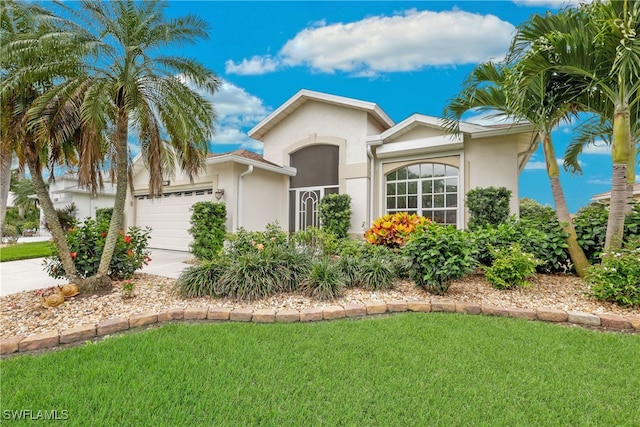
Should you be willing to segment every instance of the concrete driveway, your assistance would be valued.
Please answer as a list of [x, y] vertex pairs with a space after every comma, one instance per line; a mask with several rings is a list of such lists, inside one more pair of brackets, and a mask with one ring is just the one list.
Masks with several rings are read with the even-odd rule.
[[[54, 279], [48, 276], [43, 267], [43, 262], [44, 258], [36, 258], [33, 259], [5, 262], [0, 263], [0, 296], [2, 296], [27, 290], [34, 290], [53, 286], [68, 283], [66, 280]], [[141, 270], [144, 273], [173, 278], [177, 278], [184, 269], [190, 265], [183, 262], [193, 258], [192, 254], [187, 252], [152, 249], [150, 254], [151, 262]]]

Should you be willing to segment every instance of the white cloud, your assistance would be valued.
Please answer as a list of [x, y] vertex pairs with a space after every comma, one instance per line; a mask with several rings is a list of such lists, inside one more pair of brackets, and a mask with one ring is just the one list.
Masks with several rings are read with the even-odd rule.
[[[544, 161], [529, 161], [525, 167], [525, 170], [546, 170], [546, 162]], [[557, 158], [556, 161], [558, 166], [562, 167], [564, 162], [564, 158]], [[578, 161], [579, 165], [583, 168], [586, 164], [584, 162]]]
[[589, 184], [600, 185], [606, 185], [611, 186], [612, 184], [612, 180], [610, 179], [590, 179], [587, 181]]
[[583, 154], [604, 155], [611, 155], [611, 146], [600, 140], [595, 142], [595, 144], [591, 144], [584, 148]]
[[[464, 122], [486, 126], [498, 125], [511, 124], [515, 121], [497, 110], [489, 110], [464, 118]], [[473, 109], [472, 112], [473, 115]]]
[[252, 75], [259, 75], [275, 71], [279, 65], [279, 61], [269, 56], [259, 57], [261, 56], [255, 56], [250, 59], [243, 59], [241, 62], [237, 63], [231, 60], [225, 61], [225, 70], [227, 74]]
[[227, 61], [227, 72], [250, 74], [260, 74], [274, 70], [281, 66], [306, 66], [318, 72], [331, 73], [338, 71], [350, 73], [355, 76], [371, 77], [383, 72], [414, 71], [430, 66], [454, 66], [458, 64], [480, 63], [490, 59], [499, 60], [504, 57], [515, 29], [513, 25], [492, 15], [482, 15], [457, 10], [438, 12], [411, 10], [392, 16], [373, 16], [356, 22], [329, 24], [321, 21], [301, 31], [284, 45], [275, 59], [269, 55], [263, 57], [255, 56], [238, 63]]
[[581, 3], [590, 3], [592, 0], [513, 0], [514, 3], [519, 5], [537, 7], [541, 7], [546, 6], [554, 8], [562, 8], [568, 6], [577, 6]]

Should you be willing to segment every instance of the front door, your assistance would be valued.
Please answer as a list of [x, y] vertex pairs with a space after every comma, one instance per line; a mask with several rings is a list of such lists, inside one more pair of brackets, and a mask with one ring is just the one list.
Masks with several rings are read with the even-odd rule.
[[320, 226], [319, 215], [319, 209], [320, 201], [324, 195], [324, 188], [301, 188], [295, 190], [296, 194], [296, 205], [295, 209], [296, 215], [295, 231], [304, 230], [308, 227], [314, 227], [318, 228]]

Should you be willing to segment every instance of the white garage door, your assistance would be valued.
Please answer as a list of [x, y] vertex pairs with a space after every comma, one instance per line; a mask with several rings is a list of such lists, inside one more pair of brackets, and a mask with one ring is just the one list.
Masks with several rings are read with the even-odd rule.
[[191, 213], [190, 208], [196, 202], [213, 200], [212, 189], [166, 193], [162, 197], [154, 198], [147, 196], [136, 196], [136, 226], [143, 228], [147, 226], [152, 228], [149, 248], [189, 251], [189, 245], [193, 239], [189, 233]]

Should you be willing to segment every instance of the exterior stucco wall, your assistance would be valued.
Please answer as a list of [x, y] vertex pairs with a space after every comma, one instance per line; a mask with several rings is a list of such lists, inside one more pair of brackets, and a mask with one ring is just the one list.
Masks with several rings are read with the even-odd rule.
[[368, 217], [367, 218], [368, 206], [368, 198], [369, 180], [368, 178], [356, 178], [354, 179], [347, 179], [345, 185], [345, 193], [350, 195], [352, 200], [351, 205], [352, 216], [351, 217], [351, 225], [348, 232], [355, 236], [359, 236], [363, 233], [362, 226], [363, 222], [366, 224]]
[[477, 188], [496, 187], [505, 187], [513, 192], [510, 203], [511, 214], [519, 214], [519, 205], [518, 166], [517, 162], [518, 156], [518, 145], [514, 143], [513, 137], [504, 136], [502, 137], [475, 139], [465, 139], [465, 187], [466, 191]]
[[243, 178], [243, 196], [240, 202], [242, 204], [242, 219], [241, 224], [245, 229], [255, 231], [264, 231], [267, 224], [277, 222], [283, 229], [288, 231], [288, 196], [287, 187], [288, 177], [262, 170], [254, 168], [254, 173], [247, 175]]
[[443, 135], [443, 131], [440, 129], [432, 128], [427, 126], [421, 125], [423, 126], [417, 126], [407, 132], [402, 134], [391, 140], [387, 142], [389, 143], [407, 141], [418, 139], [427, 138], [436, 136]]
[[268, 132], [264, 137], [264, 158], [274, 163], [288, 166], [290, 147], [300, 141], [307, 140], [314, 135], [321, 137], [337, 137], [346, 141], [345, 152], [345, 164], [365, 162], [367, 158], [366, 153], [366, 138], [369, 126], [366, 112], [314, 101], [308, 101], [293, 113]]

